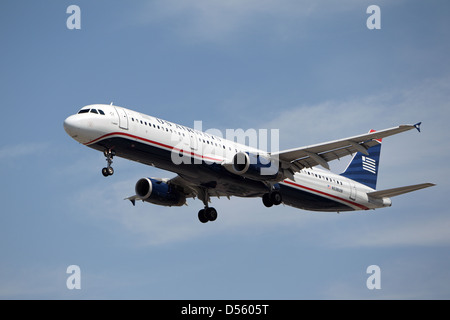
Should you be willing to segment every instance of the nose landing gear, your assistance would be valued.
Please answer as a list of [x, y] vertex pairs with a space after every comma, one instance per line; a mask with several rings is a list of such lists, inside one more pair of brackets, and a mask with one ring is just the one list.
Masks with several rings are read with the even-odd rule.
[[112, 160], [115, 155], [115, 151], [110, 149], [105, 149], [104, 152], [104, 154], [106, 158], [107, 163], [107, 167], [104, 167], [102, 170], [102, 175], [106, 177], [114, 174], [114, 170], [111, 166], [111, 165], [113, 162]]

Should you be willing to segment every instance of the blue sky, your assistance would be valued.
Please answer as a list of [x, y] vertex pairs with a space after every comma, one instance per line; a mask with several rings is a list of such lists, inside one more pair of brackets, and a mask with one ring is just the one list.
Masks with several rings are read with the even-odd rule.
[[[0, 232], [0, 299], [133, 299], [450, 299], [450, 218], [447, 199], [450, 189], [448, 178], [450, 99], [450, 39], [449, 5], [447, 1], [300, 1], [288, 0], [206, 1], [9, 1], [0, 2], [0, 78], [2, 118], [0, 152], [1, 199]], [[378, 188], [387, 188], [424, 182], [434, 182], [438, 186], [393, 199], [393, 207], [376, 211], [335, 214], [303, 211], [285, 206], [266, 209], [259, 199], [212, 199], [219, 216], [217, 222], [200, 225], [196, 216], [203, 203], [191, 199], [188, 207], [170, 208], [140, 203], [133, 207], [124, 198], [133, 194], [135, 181], [144, 176], [173, 177], [172, 173], [114, 158], [115, 175], [105, 180], [100, 171], [105, 163], [103, 155], [72, 140], [63, 130], [62, 121], [86, 104], [110, 102], [192, 127], [195, 120], [203, 120], [203, 129], [271, 128], [280, 129], [280, 146], [285, 149], [322, 142], [423, 120], [422, 133], [410, 132], [383, 140]], [[66, 29], [67, 7], [73, 3], [81, 7], [81, 30]], [[368, 30], [366, 8], [374, 3], [381, 7], [381, 30]], [[67, 267], [74, 264], [81, 268], [81, 290], [66, 289]], [[368, 290], [366, 268], [374, 264], [381, 267], [381, 290]], [[350, 159], [332, 163], [332, 171], [340, 172]]]

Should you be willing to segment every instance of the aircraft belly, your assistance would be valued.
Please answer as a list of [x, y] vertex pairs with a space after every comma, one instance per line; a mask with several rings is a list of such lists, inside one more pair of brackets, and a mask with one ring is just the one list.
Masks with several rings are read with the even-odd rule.
[[100, 151], [111, 148], [115, 150], [117, 156], [148, 165], [154, 166], [161, 169], [177, 173], [186, 180], [194, 182], [198, 185], [203, 185], [217, 191], [217, 193], [226, 194], [230, 196], [251, 197], [261, 196], [267, 192], [267, 186], [262, 182], [249, 179], [231, 173], [224, 169], [223, 166], [217, 163], [204, 162], [200, 163], [195, 162], [176, 164], [172, 161], [172, 151], [165, 148], [155, 146], [125, 137], [112, 137], [97, 142], [88, 146]]
[[306, 210], [317, 211], [332, 212], [353, 211], [353, 208], [338, 201], [327, 198], [310, 192], [301, 190], [284, 184], [279, 184], [283, 200], [283, 203], [290, 206]]

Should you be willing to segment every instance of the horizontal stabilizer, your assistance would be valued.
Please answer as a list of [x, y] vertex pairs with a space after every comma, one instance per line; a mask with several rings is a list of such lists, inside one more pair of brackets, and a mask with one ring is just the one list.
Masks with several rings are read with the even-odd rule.
[[425, 188], [435, 186], [435, 184], [431, 183], [422, 183], [424, 184], [420, 184], [408, 186], [389, 189], [371, 192], [367, 193], [368, 196], [375, 198], [392, 197], [400, 195]]

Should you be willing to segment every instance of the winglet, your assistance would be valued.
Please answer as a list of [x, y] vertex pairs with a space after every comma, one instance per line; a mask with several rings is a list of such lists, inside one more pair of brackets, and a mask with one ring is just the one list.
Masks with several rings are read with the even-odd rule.
[[417, 132], [421, 132], [420, 126], [422, 122], [417, 122], [419, 123], [414, 124], [414, 127], [419, 131]]

